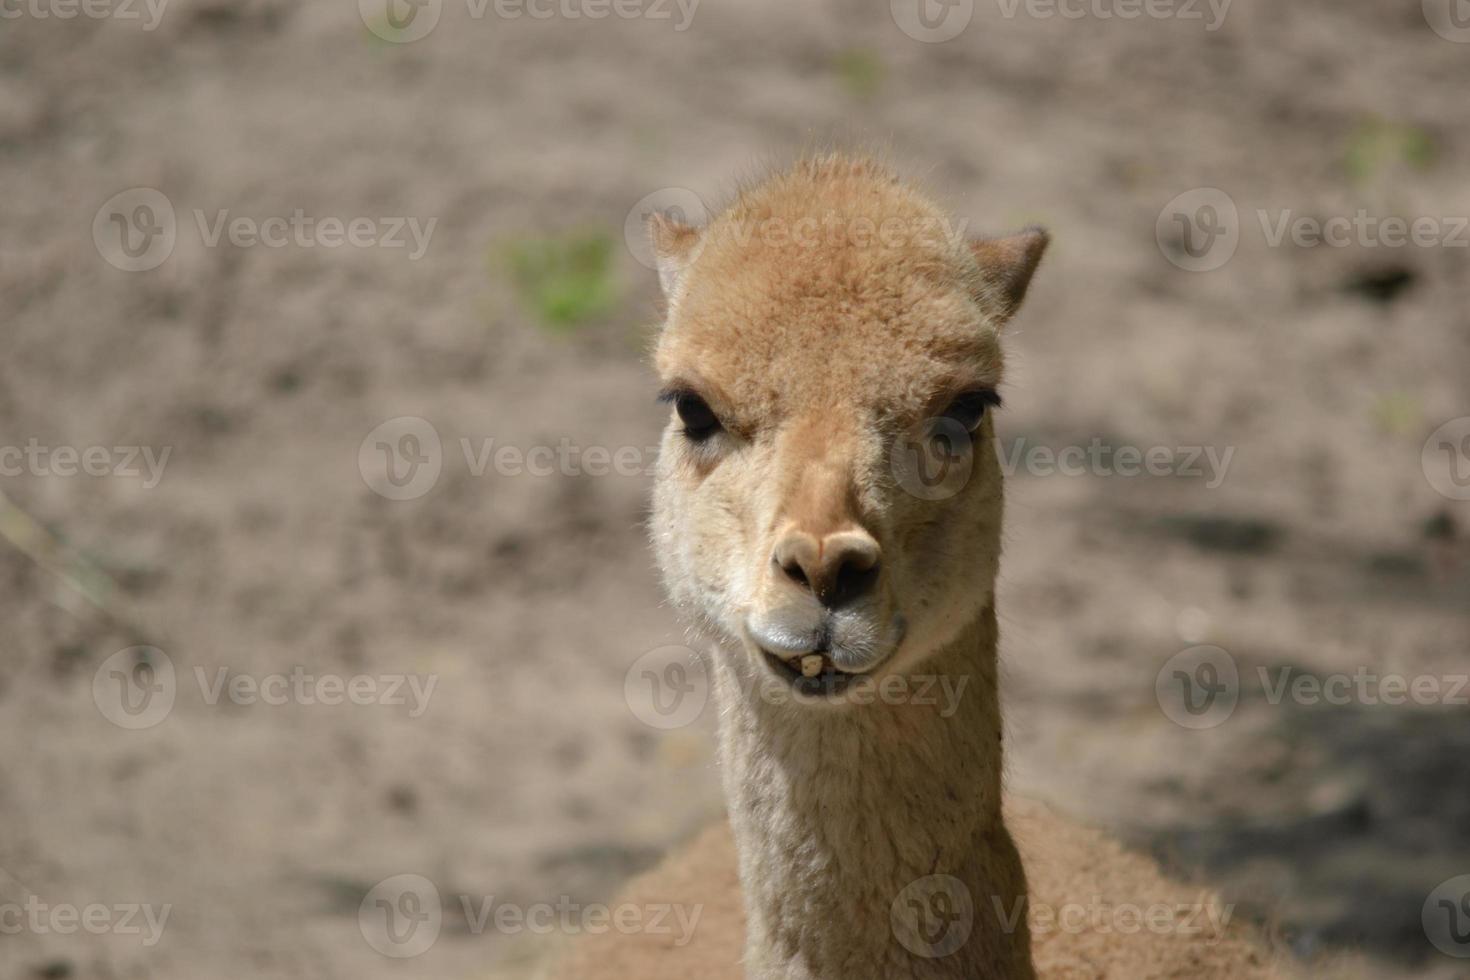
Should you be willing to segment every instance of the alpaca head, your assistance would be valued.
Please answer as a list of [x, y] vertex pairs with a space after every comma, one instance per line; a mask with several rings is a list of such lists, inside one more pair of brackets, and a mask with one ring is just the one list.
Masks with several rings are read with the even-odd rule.
[[991, 600], [999, 558], [1002, 496], [992, 417], [1002, 379], [1001, 327], [1017, 309], [1048, 238], [1039, 229], [1000, 239], [966, 240], [938, 208], [871, 162], [831, 158], [803, 163], [747, 192], [702, 230], [655, 216], [650, 224], [669, 310], [655, 356], [671, 418], [662, 440], [651, 528], [666, 587], [679, 610], [697, 624], [727, 641], [741, 676], [791, 686], [799, 702], [830, 702], [859, 676], [875, 682], [892, 673], [911, 673], [976, 618]]

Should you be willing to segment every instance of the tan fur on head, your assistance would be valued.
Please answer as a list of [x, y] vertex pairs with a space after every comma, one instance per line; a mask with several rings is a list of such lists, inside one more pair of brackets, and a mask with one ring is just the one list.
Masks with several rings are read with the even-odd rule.
[[[827, 630], [844, 669], [909, 670], [953, 637], [988, 604], [999, 549], [1000, 487], [990, 420], [984, 419], [967, 446], [935, 444], [931, 432], [957, 396], [998, 389], [1004, 376], [999, 330], [1017, 309], [1048, 239], [1036, 228], [1010, 238], [968, 241], [940, 209], [871, 161], [832, 157], [808, 161], [742, 194], [705, 229], [695, 230], [656, 216], [650, 228], [670, 308], [655, 360], [670, 392], [699, 397], [714, 411], [722, 430], [698, 445], [685, 438], [677, 413], [665, 434], [655, 506], [656, 547], [668, 589], [682, 609], [726, 639], [800, 654]], [[848, 550], [877, 566], [876, 581], [861, 601], [824, 619], [818, 598], [791, 576], [787, 555], [808, 555], [819, 578], [832, 576]], [[965, 483], [946, 499], [923, 499], [900, 484], [901, 453], [962, 450]]]
[[[747, 974], [772, 980], [855, 980], [893, 976], [1026, 978], [1032, 975], [1026, 927], [1008, 931], [989, 921], [952, 957], [922, 957], [905, 947], [889, 925], [889, 908], [908, 883], [938, 872], [964, 882], [975, 894], [1011, 904], [1025, 896], [1024, 873], [1000, 815], [1001, 747], [995, 672], [994, 583], [999, 560], [1002, 496], [990, 415], [1004, 374], [999, 331], [1020, 304], [1047, 239], [1042, 232], [973, 243], [934, 204], [870, 161], [831, 157], [807, 161], [743, 193], [703, 230], [655, 218], [651, 231], [669, 304], [655, 360], [673, 410], [663, 441], [654, 500], [653, 539], [668, 592], [684, 615], [724, 643], [713, 672], [721, 711], [721, 760], [748, 910]], [[922, 671], [955, 695], [945, 711], [915, 699], [876, 696]]]
[[[1120, 936], [1108, 929], [1031, 933], [1026, 901], [1039, 913], [1073, 903], [1170, 902], [1182, 892], [1113, 844], [1012, 803], [1004, 818], [994, 583], [999, 560], [1002, 499], [991, 412], [1003, 374], [1000, 331], [1022, 301], [1048, 240], [1042, 230], [974, 242], [955, 232], [938, 208], [872, 162], [831, 157], [807, 161], [745, 192], [704, 230], [654, 218], [651, 230], [670, 307], [655, 359], [673, 409], [661, 451], [652, 530], [667, 589], [683, 613], [722, 643], [713, 670], [720, 725], [720, 760], [732, 835], [718, 829], [629, 893], [711, 913], [688, 947], [646, 935], [586, 944], [566, 975], [580, 980], [698, 976], [755, 980], [1018, 980], [1096, 977], [1265, 977], [1265, 959], [1248, 939], [1234, 937], [1206, 949], [1194, 936]], [[924, 913], [939, 881], [953, 911], [968, 904], [970, 930], [949, 946]], [[912, 681], [943, 695], [925, 700]]]

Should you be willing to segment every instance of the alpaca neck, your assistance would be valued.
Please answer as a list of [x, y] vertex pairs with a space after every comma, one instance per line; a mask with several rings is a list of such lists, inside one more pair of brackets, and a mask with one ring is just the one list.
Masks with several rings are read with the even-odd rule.
[[996, 623], [992, 606], [952, 644], [917, 670], [901, 687], [879, 688], [871, 703], [835, 706], [776, 703], [736, 665], [723, 658], [716, 676], [721, 704], [721, 756], [747, 911], [746, 973], [762, 980], [826, 980], [900, 977], [1010, 979], [1032, 977], [1024, 910], [1025, 875], [1001, 816], [1001, 733], [996, 681]]

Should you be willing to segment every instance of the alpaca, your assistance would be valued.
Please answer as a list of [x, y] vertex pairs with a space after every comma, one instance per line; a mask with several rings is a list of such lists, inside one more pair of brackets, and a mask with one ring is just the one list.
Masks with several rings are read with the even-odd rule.
[[938, 207], [874, 161], [833, 156], [806, 160], [744, 192], [703, 230], [655, 216], [650, 222], [668, 311], [654, 357], [672, 413], [661, 444], [650, 530], [666, 591], [685, 620], [722, 647], [711, 668], [729, 824], [716, 827], [631, 887], [618, 904], [679, 903], [702, 910], [692, 941], [680, 946], [669, 935], [609, 933], [578, 944], [558, 975], [581, 980], [712, 977], [763, 980], [883, 980], [889, 978], [1278, 977], [1271, 958], [1214, 897], [1165, 880], [1149, 862], [1033, 803], [1003, 798], [995, 596], [1003, 493], [993, 434], [1003, 367], [1000, 334], [1020, 306], [1049, 238], [1041, 229], [972, 242], [956, 232]]

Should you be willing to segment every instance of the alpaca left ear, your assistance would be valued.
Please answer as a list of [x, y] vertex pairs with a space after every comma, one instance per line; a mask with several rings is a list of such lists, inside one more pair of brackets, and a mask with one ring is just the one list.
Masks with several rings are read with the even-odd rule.
[[999, 312], [1004, 321], [1010, 319], [1020, 307], [1038, 265], [1051, 237], [1043, 228], [1031, 226], [1015, 234], [998, 238], [976, 239], [969, 242], [972, 253], [980, 268], [983, 281], [989, 286], [992, 299], [998, 299], [1002, 307]]
[[679, 281], [697, 255], [702, 239], [699, 229], [675, 220], [656, 210], [647, 218], [647, 225], [656, 261], [660, 284], [666, 297], [672, 298]]

